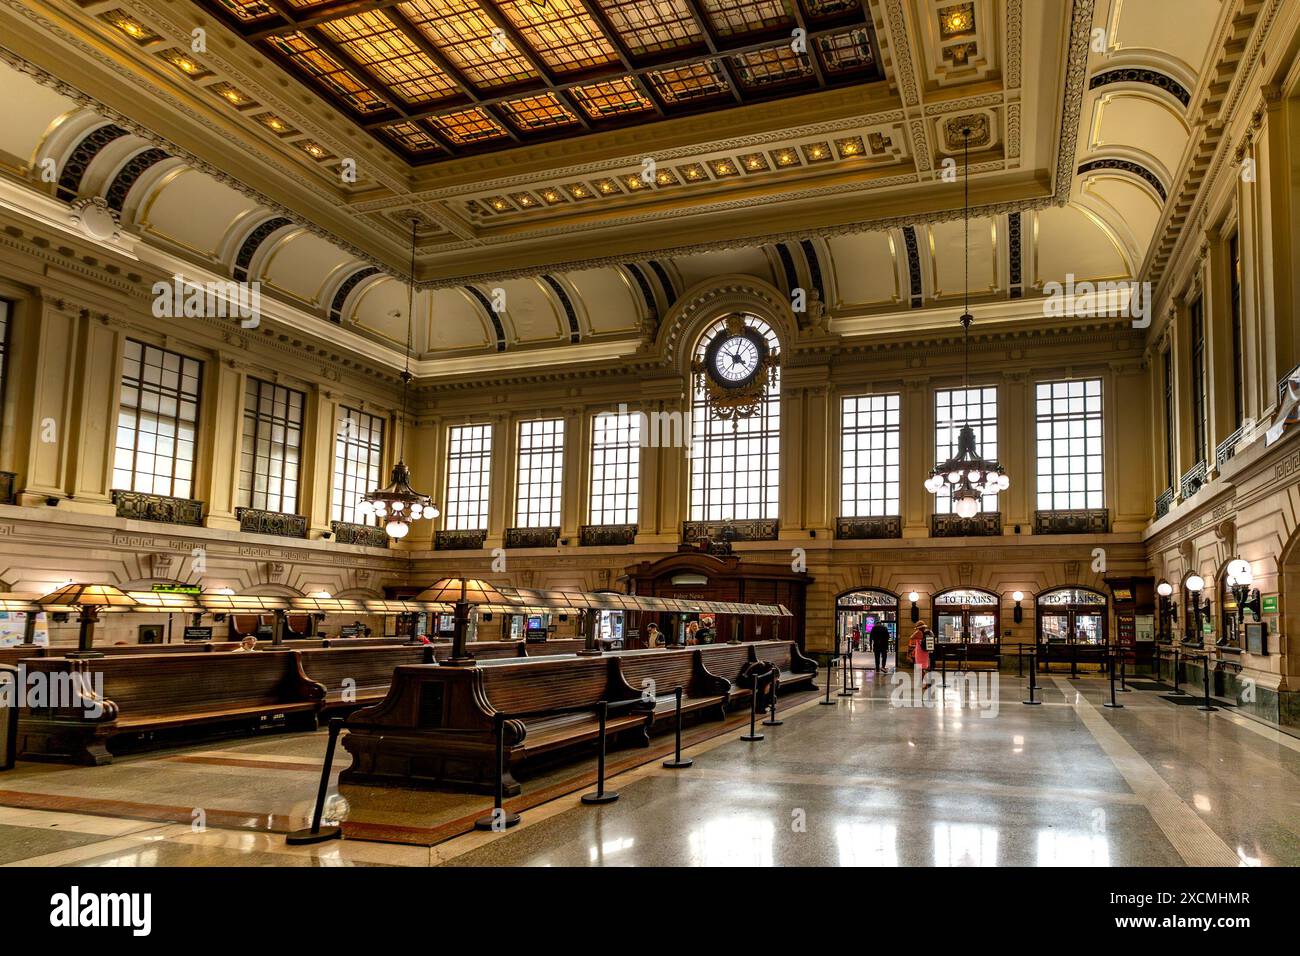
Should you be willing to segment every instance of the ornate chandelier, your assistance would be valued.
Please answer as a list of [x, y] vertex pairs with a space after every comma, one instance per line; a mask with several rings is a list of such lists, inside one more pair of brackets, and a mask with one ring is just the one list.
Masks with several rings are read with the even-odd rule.
[[383, 488], [372, 490], [360, 500], [359, 509], [363, 514], [375, 516], [384, 521], [385, 532], [392, 538], [399, 539], [408, 535], [411, 521], [436, 518], [440, 513], [430, 496], [416, 491], [410, 486], [411, 474], [404, 461], [404, 443], [408, 385], [413, 376], [409, 370], [412, 332], [417, 220], [413, 216], [410, 279], [408, 289], [407, 332], [404, 369], [401, 375], [402, 389], [402, 414], [399, 423], [401, 437], [398, 443], [399, 459], [393, 468], [389, 484]]
[[[974, 431], [968, 423], [963, 425], [959, 434], [956, 455], [932, 468], [924, 486], [931, 494], [938, 494], [946, 485], [949, 489], [954, 511], [961, 519], [969, 519], [979, 512], [983, 496], [1006, 490], [1011, 482], [1002, 465], [996, 461], [984, 459], [978, 452]], [[969, 141], [970, 131], [969, 127], [963, 129], [965, 167], [963, 213], [964, 224], [965, 272], [964, 311], [959, 319], [963, 329], [964, 359], [963, 390], [969, 390], [969, 329], [974, 319], [969, 309]]]

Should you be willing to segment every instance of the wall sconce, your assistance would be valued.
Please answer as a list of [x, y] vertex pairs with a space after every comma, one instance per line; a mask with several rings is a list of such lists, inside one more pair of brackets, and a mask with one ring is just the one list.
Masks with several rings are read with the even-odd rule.
[[1231, 589], [1237, 605], [1236, 616], [1238, 630], [1244, 622], [1245, 611], [1249, 609], [1255, 622], [1261, 621], [1261, 596], [1258, 588], [1252, 588], [1253, 574], [1250, 563], [1244, 559], [1238, 558], [1228, 564], [1227, 571], [1227, 584]]
[[1023, 610], [1022, 603], [1024, 596], [1022, 591], [1017, 590], [1013, 592], [1012, 597], [1015, 603], [1013, 614], [1014, 623], [1019, 624], [1023, 622]]
[[1202, 626], [1203, 608], [1201, 596], [1205, 586], [1205, 581], [1200, 575], [1194, 573], [1185, 580], [1185, 587], [1191, 596], [1194, 621], [1193, 641], [1199, 641], [1202, 633]]
[[920, 597], [919, 593], [913, 590], [908, 593], [907, 597], [911, 605], [910, 610], [911, 620], [914, 624], [919, 621], [919, 610], [917, 604]]
[[1159, 600], [1159, 609], [1160, 635], [1164, 641], [1169, 642], [1172, 637], [1172, 622], [1177, 621], [1177, 604], [1171, 600], [1174, 590], [1172, 584], [1165, 580], [1161, 580], [1157, 585], [1156, 589]]

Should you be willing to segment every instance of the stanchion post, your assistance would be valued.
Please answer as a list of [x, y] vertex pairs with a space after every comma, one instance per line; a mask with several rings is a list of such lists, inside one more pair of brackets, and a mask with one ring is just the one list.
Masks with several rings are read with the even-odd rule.
[[1024, 644], [1017, 644], [1017, 675], [1018, 679], [1023, 677], [1023, 658]]
[[1102, 704], [1105, 707], [1111, 709], [1120, 709], [1125, 706], [1116, 702], [1115, 668], [1115, 655], [1114, 650], [1111, 650], [1108, 665], [1108, 673], [1110, 692], [1110, 702]]
[[1120, 662], [1120, 681], [1119, 692], [1132, 692], [1132, 689], [1126, 686], [1126, 659], [1127, 655], [1121, 649]]
[[1173, 688], [1172, 693], [1178, 695], [1183, 695], [1180, 685], [1180, 676], [1179, 672], [1180, 656], [1178, 647], [1173, 647], [1173, 663], [1172, 667], [1173, 673]]
[[663, 760], [663, 766], [672, 769], [684, 769], [693, 765], [693, 758], [683, 759], [681, 753], [682, 727], [682, 710], [683, 688], [678, 685], [675, 689], [675, 743], [674, 758]]
[[752, 686], [749, 731], [748, 734], [743, 734], [740, 739], [746, 741], [760, 741], [764, 739], [764, 735], [756, 730], [756, 713], [758, 690], [758, 673], [756, 670], [752, 676]]
[[340, 717], [330, 718], [328, 726], [329, 737], [318, 790], [311, 828], [291, 831], [286, 836], [286, 843], [290, 845], [312, 844], [340, 838], [342, 834], [340, 825], [322, 826], [323, 810], [332, 767], [332, 762], [339, 734], [344, 723], [344, 719]]
[[855, 687], [852, 691], [849, 687], [849, 672], [851, 665], [851, 655], [841, 656], [842, 685], [842, 689], [838, 696], [841, 697], [853, 697], [856, 689]]
[[769, 717], [762, 722], [763, 726], [779, 726], [783, 725], [784, 721], [777, 718], [777, 694], [779, 683], [779, 675], [773, 671], [773, 678], [772, 691], [769, 706]]
[[620, 795], [616, 792], [606, 793], [605, 788], [606, 737], [606, 731], [608, 711], [608, 702], [603, 700], [598, 704], [599, 734], [598, 765], [597, 772], [597, 790], [593, 793], [582, 794], [581, 802], [585, 804], [604, 804], [616, 801]]
[[828, 656], [825, 699], [819, 702], [822, 705], [833, 705], [835, 702], [831, 700], [831, 690], [834, 656]]
[[1203, 704], [1196, 709], [1205, 712], [1213, 712], [1220, 709], [1211, 704], [1210, 685], [1210, 659], [1208, 653], [1202, 656], [1203, 674]]
[[474, 827], [478, 830], [503, 830], [517, 825], [521, 819], [518, 813], [506, 811], [503, 806], [504, 796], [504, 714], [499, 711], [494, 714], [495, 756], [494, 804], [492, 813], [475, 820]]
[[1030, 669], [1029, 700], [1021, 702], [1026, 705], [1040, 705], [1042, 702], [1035, 700], [1036, 682], [1036, 671], [1037, 673], [1036, 659], [1037, 653], [1036, 648], [1030, 654]]

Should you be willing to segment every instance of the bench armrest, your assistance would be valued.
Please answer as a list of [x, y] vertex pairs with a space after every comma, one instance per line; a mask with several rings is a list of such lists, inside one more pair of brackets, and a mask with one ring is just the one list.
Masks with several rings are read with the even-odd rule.
[[819, 667], [815, 660], [805, 655], [800, 649], [797, 644], [790, 645], [791, 664], [792, 662], [791, 670], [795, 673], [818, 673]]
[[732, 687], [728, 679], [714, 674], [707, 669], [704, 662], [704, 654], [697, 649], [694, 654], [693, 667], [693, 682], [704, 695], [727, 695]]

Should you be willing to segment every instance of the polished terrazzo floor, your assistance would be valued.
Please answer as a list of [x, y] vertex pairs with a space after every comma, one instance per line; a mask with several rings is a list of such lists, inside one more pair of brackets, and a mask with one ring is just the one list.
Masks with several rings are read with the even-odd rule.
[[[740, 742], [738, 725], [694, 731], [694, 768], [665, 770], [658, 759], [611, 761], [621, 772], [608, 783], [622, 798], [602, 807], [581, 806], [578, 794], [590, 788], [587, 763], [546, 772], [525, 784], [522, 825], [503, 833], [468, 833], [453, 824], [484, 806], [482, 797], [435, 795], [343, 793], [352, 838], [315, 846], [288, 847], [279, 831], [300, 824], [309, 809], [324, 744], [323, 734], [296, 734], [226, 742], [125, 760], [100, 769], [27, 765], [0, 775], [0, 865], [630, 865], [1072, 865], [1300, 865], [1300, 741], [1228, 710], [1210, 714], [1164, 702], [1154, 690], [1122, 694], [1123, 710], [1104, 709], [1108, 686], [1101, 679], [1044, 678], [1040, 707], [1022, 706], [1026, 685], [1011, 672], [967, 691], [963, 708], [953, 686], [943, 700], [913, 707], [890, 679], [866, 669], [853, 698], [795, 698], [762, 742]], [[381, 822], [435, 834], [415, 845], [355, 838]], [[210, 808], [199, 821], [180, 811], [196, 802]]]

